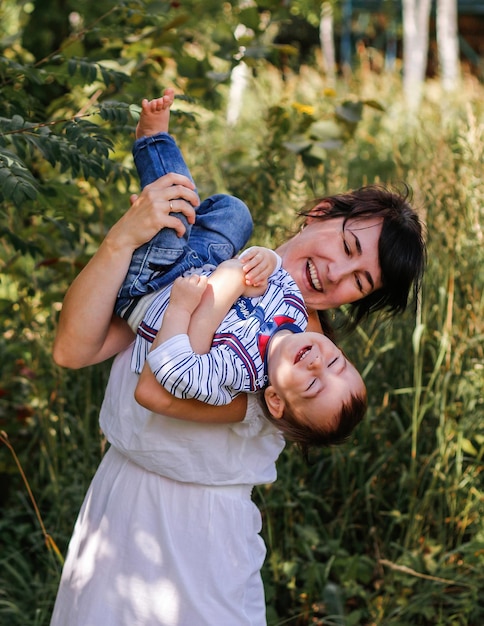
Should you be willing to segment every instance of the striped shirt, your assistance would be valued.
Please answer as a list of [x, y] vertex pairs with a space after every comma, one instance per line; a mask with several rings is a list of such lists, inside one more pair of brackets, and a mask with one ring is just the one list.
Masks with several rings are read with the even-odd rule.
[[[303, 331], [307, 328], [307, 312], [300, 291], [291, 276], [281, 268], [277, 268], [269, 279], [265, 295], [255, 298], [241, 297], [236, 301], [215, 333], [209, 354], [200, 355], [193, 352], [187, 335], [176, 335], [146, 355], [151, 368], [158, 381], [172, 394], [180, 398], [193, 398], [215, 405], [229, 404], [240, 392], [254, 393], [265, 387], [268, 381], [261, 345], [266, 345], [263, 336], [281, 328], [278, 324], [280, 320], [294, 332]], [[139, 327], [134, 349], [132, 365], [141, 363], [161, 324], [163, 315], [169, 300], [170, 286], [160, 292], [152, 303]]]

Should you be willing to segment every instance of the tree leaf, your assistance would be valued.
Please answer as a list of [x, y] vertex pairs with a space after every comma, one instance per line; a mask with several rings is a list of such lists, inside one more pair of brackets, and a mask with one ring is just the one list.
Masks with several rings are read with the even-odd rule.
[[353, 124], [357, 124], [362, 118], [363, 103], [360, 101], [355, 102], [351, 101], [347, 101], [342, 104], [336, 107], [335, 112], [336, 117], [348, 123]]

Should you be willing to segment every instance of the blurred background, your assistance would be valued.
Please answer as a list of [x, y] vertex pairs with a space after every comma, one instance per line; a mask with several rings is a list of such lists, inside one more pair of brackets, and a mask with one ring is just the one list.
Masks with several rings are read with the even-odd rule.
[[[345, 446], [312, 454], [310, 465], [289, 445], [278, 462], [278, 482], [254, 492], [262, 512], [268, 553], [263, 572], [269, 625], [479, 626], [484, 623], [483, 432], [483, 329], [484, 2], [447, 0], [279, 0], [217, 1], [3, 0], [0, 4], [0, 483], [0, 624], [7, 626], [47, 626], [67, 544], [84, 495], [106, 446], [97, 421], [110, 363], [72, 372], [55, 367], [50, 355], [57, 319], [66, 289], [139, 188], [131, 152], [141, 99], [158, 97], [168, 85], [178, 94], [170, 124], [203, 196], [224, 191], [242, 197], [251, 208], [256, 226], [252, 242], [276, 247], [295, 227], [297, 211], [311, 198], [376, 182], [399, 187], [407, 183], [427, 229], [429, 263], [418, 307], [393, 322], [370, 320], [349, 337], [341, 333], [338, 339], [364, 375], [371, 400], [368, 415]], [[344, 321], [344, 311], [334, 315], [335, 325]]]

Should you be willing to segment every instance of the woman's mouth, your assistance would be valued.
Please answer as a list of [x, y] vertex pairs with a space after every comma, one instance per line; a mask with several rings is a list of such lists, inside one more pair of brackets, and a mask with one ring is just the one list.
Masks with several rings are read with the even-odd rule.
[[308, 281], [311, 287], [317, 291], [322, 292], [324, 291], [318, 275], [317, 269], [311, 259], [308, 259], [306, 267], [306, 273]]
[[295, 364], [303, 360], [311, 350], [313, 346], [306, 346], [298, 352], [295, 358], [294, 363]]

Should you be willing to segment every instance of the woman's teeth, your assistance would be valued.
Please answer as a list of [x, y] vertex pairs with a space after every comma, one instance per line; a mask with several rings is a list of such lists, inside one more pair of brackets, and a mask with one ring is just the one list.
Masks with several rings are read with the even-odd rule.
[[319, 279], [318, 274], [316, 268], [311, 260], [308, 260], [307, 265], [310, 281], [311, 284], [314, 289], [318, 291], [323, 291], [321, 283]]

